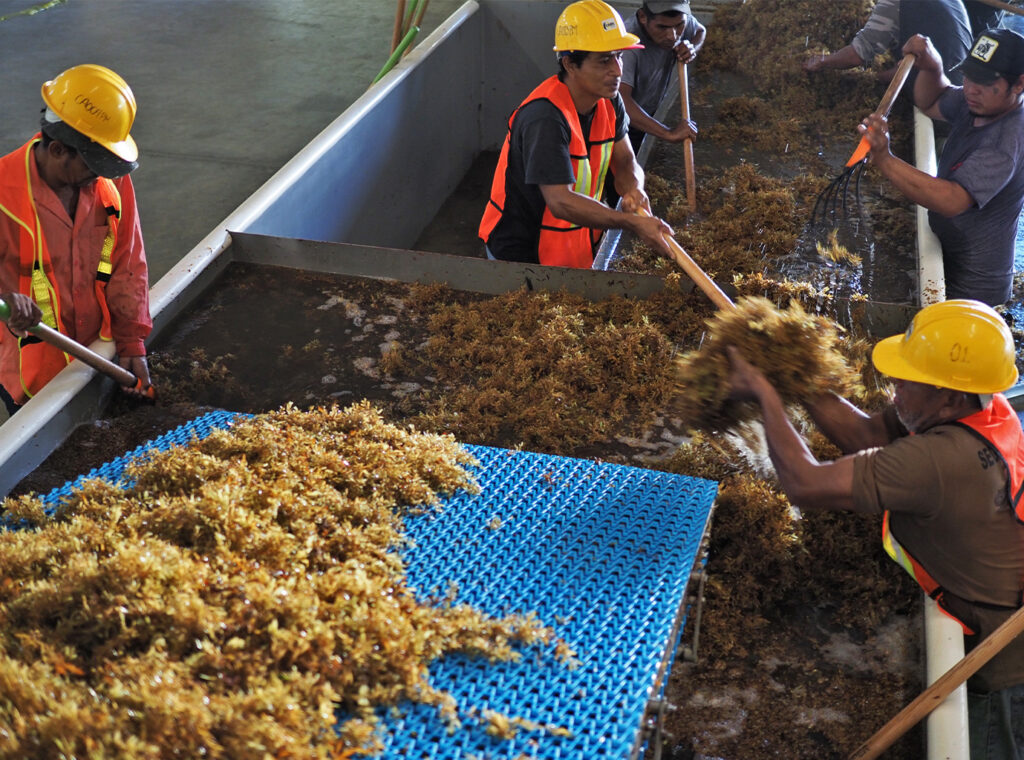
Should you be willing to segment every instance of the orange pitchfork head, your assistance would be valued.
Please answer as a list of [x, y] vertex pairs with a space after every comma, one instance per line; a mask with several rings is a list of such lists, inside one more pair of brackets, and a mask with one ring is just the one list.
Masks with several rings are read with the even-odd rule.
[[[841, 207], [844, 216], [847, 208], [847, 194], [851, 181], [854, 185], [856, 198], [859, 206], [859, 190], [861, 176], [870, 152], [870, 145], [866, 137], [862, 137], [845, 166], [845, 170], [833, 180], [817, 198], [811, 217], [812, 225], [830, 218], [834, 220]], [[902, 88], [913, 66], [914, 56], [908, 53], [901, 61], [875, 113], [887, 117], [894, 101]]]

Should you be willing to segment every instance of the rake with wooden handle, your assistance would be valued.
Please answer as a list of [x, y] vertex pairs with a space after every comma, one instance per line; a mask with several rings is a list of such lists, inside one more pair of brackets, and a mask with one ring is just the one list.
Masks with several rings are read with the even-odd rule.
[[[663, 240], [669, 248], [675, 261], [694, 282], [709, 298], [719, 309], [730, 310], [735, 308], [735, 304], [729, 297], [700, 267], [689, 255], [678, 242], [668, 235], [663, 235]], [[637, 213], [641, 216], [652, 217], [651, 213], [642, 207]]]
[[394, 53], [402, 39], [405, 33], [404, 27], [404, 19], [406, 3], [405, 0], [397, 0], [396, 12], [394, 22], [391, 46], [390, 52]]
[[[142, 380], [133, 373], [59, 332], [42, 323], [26, 328], [29, 333], [83, 362], [94, 369], [116, 380], [120, 385], [133, 389], [148, 399], [154, 400], [156, 391], [152, 385], [143, 386]], [[6, 302], [0, 299], [0, 321], [7, 322], [11, 314], [10, 308]]]
[[[812, 224], [819, 220], [823, 222], [827, 217], [834, 216], [841, 203], [842, 211], [846, 210], [846, 193], [852, 180], [855, 185], [855, 195], [859, 198], [859, 189], [860, 177], [867, 160], [871, 145], [863, 135], [855, 150], [846, 164], [846, 169], [830, 183], [826, 189], [819, 195], [813, 208], [811, 218]], [[913, 66], [915, 57], [910, 53], [903, 57], [878, 106], [874, 113], [887, 118], [895, 100], [907, 79]]]

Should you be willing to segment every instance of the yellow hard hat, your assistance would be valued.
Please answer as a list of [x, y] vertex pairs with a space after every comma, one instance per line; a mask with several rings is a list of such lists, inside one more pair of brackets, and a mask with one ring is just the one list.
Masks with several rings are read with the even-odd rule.
[[127, 83], [118, 74], [103, 66], [92, 64], [83, 64], [68, 69], [42, 85], [42, 97], [49, 110], [68, 126], [101, 146], [126, 162], [132, 163], [138, 159], [138, 148], [130, 133], [136, 114], [136, 101]]
[[970, 393], [989, 394], [1004, 391], [1013, 385], [1018, 379], [1013, 338], [1009, 328], [1000, 315], [988, 305], [975, 300], [957, 299], [929, 305], [918, 312], [904, 334], [883, 339], [873, 348], [872, 363], [881, 373], [896, 378]]
[[607, 52], [625, 49], [641, 48], [639, 37], [626, 31], [624, 24], [618, 12], [602, 0], [580, 0], [566, 7], [560, 15], [556, 24], [554, 52], [574, 51], [597, 52]]

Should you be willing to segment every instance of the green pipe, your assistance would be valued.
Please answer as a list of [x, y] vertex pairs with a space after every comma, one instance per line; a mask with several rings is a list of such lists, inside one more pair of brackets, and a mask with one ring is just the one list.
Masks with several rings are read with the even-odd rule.
[[413, 23], [416, 18], [416, 11], [420, 0], [412, 0], [409, 4], [407, 11], [406, 17], [403, 23], [403, 29], [407, 30], [411, 30]]
[[51, 0], [42, 4], [2, 16], [0, 16], [0, 22], [8, 20], [19, 16], [28, 15], [33, 15], [40, 12], [65, 3], [68, 0]]
[[401, 58], [405, 51], [412, 42], [419, 30], [419, 26], [413, 26], [408, 32], [393, 52], [386, 62], [383, 67], [370, 84], [375, 84], [393, 68]]

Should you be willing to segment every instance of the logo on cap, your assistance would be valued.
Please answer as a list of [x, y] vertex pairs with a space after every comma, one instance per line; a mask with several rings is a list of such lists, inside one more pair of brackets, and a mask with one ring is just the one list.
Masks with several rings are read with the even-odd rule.
[[602, 21], [602, 26], [604, 31], [611, 31], [617, 28], [617, 24], [615, 18], [610, 18]]
[[971, 57], [975, 58], [983, 62], [988, 63], [996, 52], [999, 46], [999, 42], [987, 36], [980, 36], [971, 52]]

